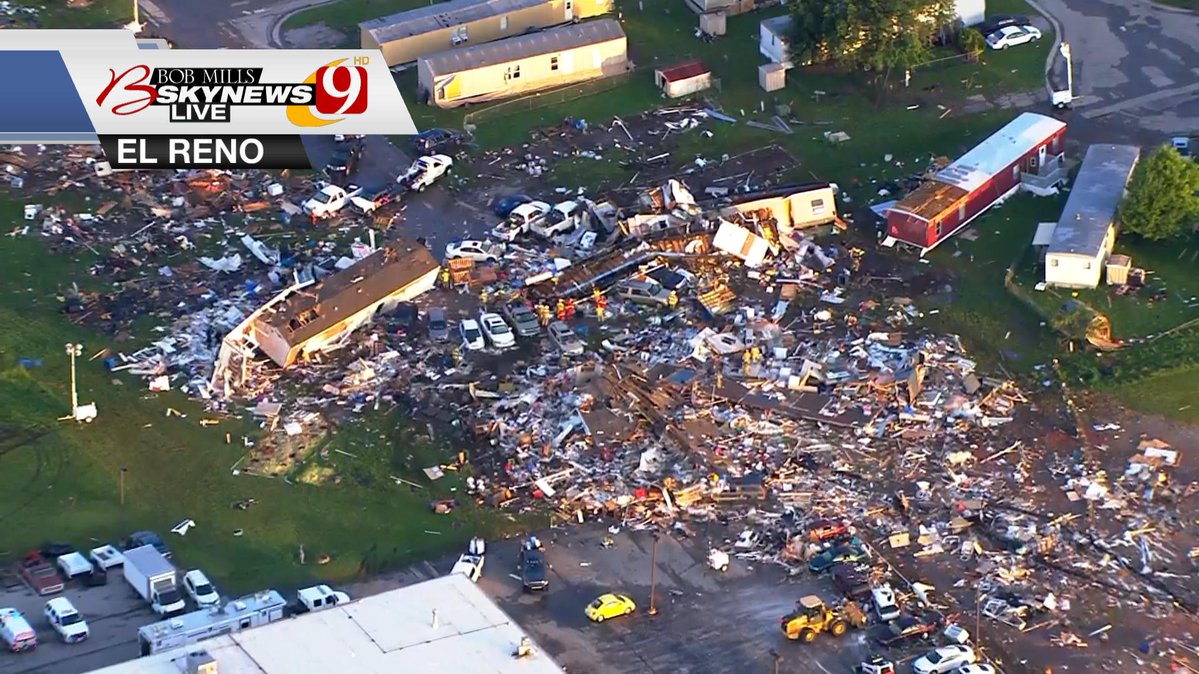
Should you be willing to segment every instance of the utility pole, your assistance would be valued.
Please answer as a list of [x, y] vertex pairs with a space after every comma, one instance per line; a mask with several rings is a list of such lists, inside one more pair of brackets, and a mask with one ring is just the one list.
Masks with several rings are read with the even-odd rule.
[[76, 370], [76, 357], [81, 356], [82, 352], [82, 345], [68, 343], [65, 347], [66, 352], [70, 360], [71, 407], [71, 415], [74, 419], [78, 405]]
[[119, 473], [119, 494], [120, 504], [123, 510], [125, 503], [125, 476], [128, 469], [124, 467], [121, 467]]
[[653, 535], [653, 542], [651, 560], [651, 580], [650, 603], [648, 611], [648, 615], [653, 616], [657, 615], [656, 600], [656, 564], [657, 548], [660, 536], [656, 531]]

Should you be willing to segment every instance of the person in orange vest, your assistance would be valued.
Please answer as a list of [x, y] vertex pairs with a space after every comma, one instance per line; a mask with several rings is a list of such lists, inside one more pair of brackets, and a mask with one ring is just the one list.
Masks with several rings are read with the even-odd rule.
[[565, 307], [566, 315], [567, 319], [572, 319], [576, 311], [575, 302], [572, 298], [568, 298], [566, 304], [566, 309]]
[[670, 309], [674, 309], [677, 305], [679, 300], [677, 292], [671, 291], [668, 297], [668, 305]]
[[559, 321], [563, 321], [566, 320], [566, 306], [563, 300], [559, 299], [557, 303], [556, 310], [556, 316]]
[[600, 301], [604, 295], [598, 287], [593, 287], [593, 299], [598, 306]]
[[540, 325], [544, 328], [548, 325], [550, 314], [549, 308], [543, 303], [538, 303], [536, 309]]
[[596, 298], [596, 315], [598, 320], [602, 322], [605, 319], [607, 302], [606, 298], [603, 294], [599, 294]]

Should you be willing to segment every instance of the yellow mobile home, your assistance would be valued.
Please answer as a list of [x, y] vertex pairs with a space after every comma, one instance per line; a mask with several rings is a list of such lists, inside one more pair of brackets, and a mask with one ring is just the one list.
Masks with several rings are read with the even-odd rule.
[[412, 62], [420, 57], [447, 50], [481, 44], [524, 34], [530, 31], [598, 16], [613, 11], [614, 0], [450, 0], [360, 23], [362, 49], [380, 49], [388, 65], [393, 66]]
[[564, 26], [474, 47], [451, 50], [418, 59], [417, 67], [422, 101], [444, 108], [504, 98], [626, 72], [630, 66], [627, 56], [627, 38], [618, 21], [611, 18], [568, 26]]

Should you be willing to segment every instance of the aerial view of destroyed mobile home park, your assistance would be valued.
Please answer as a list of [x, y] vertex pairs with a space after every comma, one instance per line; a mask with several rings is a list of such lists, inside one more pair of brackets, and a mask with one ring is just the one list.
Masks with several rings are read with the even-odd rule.
[[415, 136], [306, 136], [312, 170], [102, 171], [102, 150], [88, 146], [0, 145], [0, 674], [580, 673], [1143, 674], [1199, 672], [1199, 24], [1197, 0], [142, 0], [11, 0], [0, 3], [2, 29], [126, 27], [184, 48], [379, 49], [421, 132]]

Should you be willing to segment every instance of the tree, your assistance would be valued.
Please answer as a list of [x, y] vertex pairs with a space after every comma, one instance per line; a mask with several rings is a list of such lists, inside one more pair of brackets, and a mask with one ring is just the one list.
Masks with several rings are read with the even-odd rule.
[[793, 25], [791, 51], [793, 58], [800, 63], [831, 62], [848, 67], [880, 73], [885, 81], [893, 69], [906, 70], [930, 59], [933, 40], [940, 27], [952, 21], [954, 15], [953, 0], [837, 0], [833, 2], [797, 2], [791, 16]]
[[1199, 216], [1199, 165], [1181, 156], [1172, 146], [1162, 146], [1138, 165], [1129, 184], [1127, 195], [1120, 207], [1118, 217], [1124, 231], [1131, 232], [1151, 240], [1169, 239], [1183, 233]]
[[986, 48], [985, 37], [976, 28], [965, 28], [958, 33], [957, 38], [957, 45], [960, 52], [967, 55], [972, 62], [976, 62], [980, 59]]

